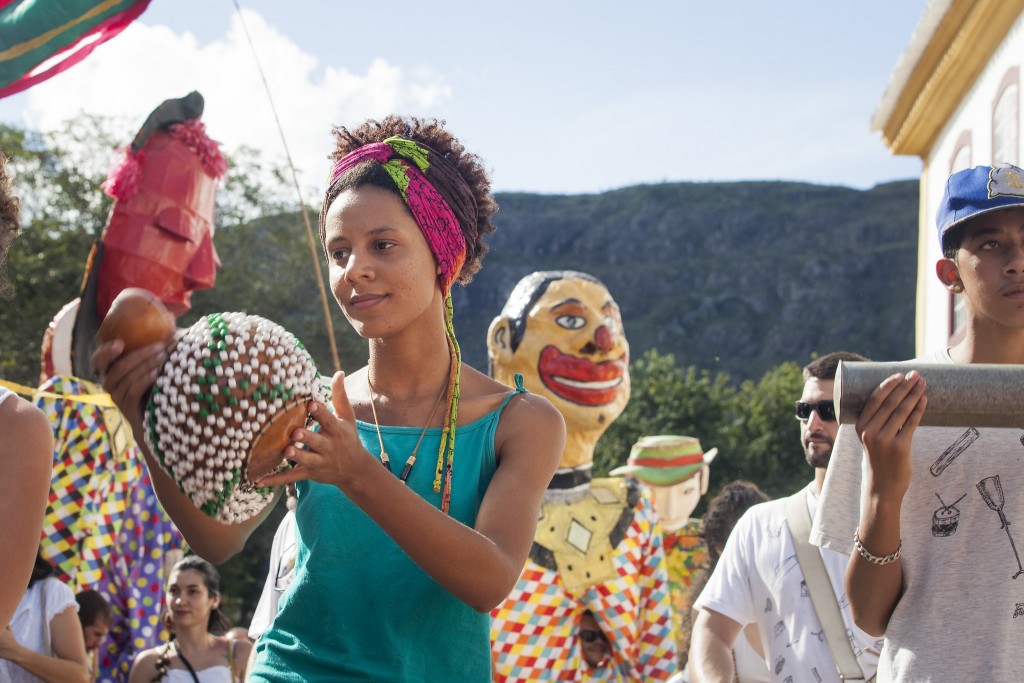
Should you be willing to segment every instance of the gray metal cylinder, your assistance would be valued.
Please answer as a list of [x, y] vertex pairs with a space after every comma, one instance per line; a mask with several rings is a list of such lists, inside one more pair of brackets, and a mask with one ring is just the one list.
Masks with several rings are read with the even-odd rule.
[[969, 427], [1013, 427], [1024, 428], [1024, 365], [986, 364], [956, 365], [908, 362], [890, 363], [858, 362], [841, 361], [837, 372], [834, 390], [834, 399], [840, 423], [851, 424], [856, 423], [872, 392], [885, 379], [893, 374], [916, 370], [926, 379], [928, 404], [921, 424], [928, 426]]

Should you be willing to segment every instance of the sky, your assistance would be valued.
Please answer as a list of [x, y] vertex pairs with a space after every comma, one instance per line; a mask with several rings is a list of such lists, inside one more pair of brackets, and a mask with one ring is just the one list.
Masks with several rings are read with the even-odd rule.
[[[243, 145], [258, 149], [269, 161], [284, 162], [286, 144], [305, 192], [318, 192], [329, 168], [330, 128], [393, 112], [441, 118], [491, 172], [494, 190], [566, 194], [593, 193], [644, 183], [686, 181], [789, 180], [863, 188], [920, 175], [921, 163], [916, 157], [893, 157], [869, 123], [928, 0], [825, 2], [818, 0], [707, 2], [695, 0], [521, 0], [511, 3], [447, 0], [394, 4], [368, 1], [250, 0], [237, 0], [153, 0], [142, 17], [79, 64], [32, 89], [0, 100], [0, 122], [41, 130], [56, 128], [81, 112], [118, 118], [127, 143], [150, 111], [162, 100], [198, 90], [206, 97], [206, 130], [229, 151]], [[284, 143], [257, 67], [259, 60], [283, 131]]]

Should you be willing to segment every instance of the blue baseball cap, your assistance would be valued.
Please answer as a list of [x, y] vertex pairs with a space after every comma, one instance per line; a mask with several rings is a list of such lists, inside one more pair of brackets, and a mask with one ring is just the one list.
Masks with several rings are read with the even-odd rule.
[[942, 247], [945, 234], [951, 229], [974, 217], [1004, 208], [1024, 207], [1024, 169], [1008, 164], [999, 164], [992, 166], [979, 166], [956, 172], [949, 176], [936, 218], [940, 247]]

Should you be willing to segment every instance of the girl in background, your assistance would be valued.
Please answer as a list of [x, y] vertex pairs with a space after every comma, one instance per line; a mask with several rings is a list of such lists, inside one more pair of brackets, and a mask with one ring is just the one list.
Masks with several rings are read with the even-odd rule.
[[169, 575], [165, 595], [166, 623], [172, 637], [166, 644], [139, 652], [130, 671], [129, 683], [240, 683], [245, 680], [246, 666], [252, 645], [244, 640], [230, 639], [222, 635], [232, 625], [219, 609], [221, 599], [219, 574], [215, 567], [198, 556], [191, 555], [177, 562]]

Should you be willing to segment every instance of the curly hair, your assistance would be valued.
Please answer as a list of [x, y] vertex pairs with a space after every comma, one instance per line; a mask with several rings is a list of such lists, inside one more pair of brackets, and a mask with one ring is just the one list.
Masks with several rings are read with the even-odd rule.
[[99, 591], [88, 589], [77, 593], [75, 597], [79, 607], [78, 612], [79, 621], [83, 628], [99, 623], [109, 626], [113, 625], [113, 611], [111, 606], [104, 596]]
[[0, 298], [9, 299], [13, 294], [13, 287], [7, 280], [5, 274], [5, 266], [7, 254], [12, 241], [20, 232], [19, 210], [20, 202], [11, 192], [11, 179], [7, 169], [7, 157], [0, 152]]
[[[476, 205], [475, 225], [467, 225], [463, 216], [459, 217], [460, 226], [466, 239], [467, 249], [465, 262], [456, 280], [460, 284], [467, 285], [482, 266], [482, 260], [488, 249], [483, 237], [496, 229], [490, 219], [499, 208], [490, 191], [490, 181], [481, 159], [476, 155], [466, 151], [463, 145], [446, 129], [444, 120], [389, 115], [381, 120], [368, 120], [353, 129], [338, 126], [332, 131], [336, 138], [336, 147], [330, 158], [336, 161], [362, 146], [383, 141], [392, 136], [399, 136], [422, 144], [441, 155], [457, 169], [473, 195]], [[376, 164], [361, 164], [347, 174], [335, 187], [339, 193], [346, 189], [354, 189], [364, 185], [372, 185], [399, 194], [399, 190], [387, 174]]]
[[718, 548], [723, 547], [737, 521], [747, 509], [754, 505], [769, 500], [768, 496], [755, 484], [748, 481], [736, 480], [725, 485], [709, 504], [703, 517], [702, 532], [708, 551], [709, 563], [713, 568], [719, 557]]

